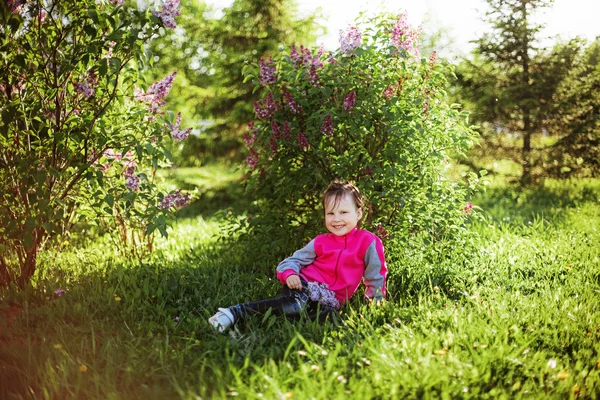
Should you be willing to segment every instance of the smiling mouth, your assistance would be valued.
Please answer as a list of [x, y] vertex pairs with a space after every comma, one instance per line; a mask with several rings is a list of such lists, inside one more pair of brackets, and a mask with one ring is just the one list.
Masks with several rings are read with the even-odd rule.
[[332, 226], [336, 229], [340, 229], [345, 227], [345, 225], [334, 225]]

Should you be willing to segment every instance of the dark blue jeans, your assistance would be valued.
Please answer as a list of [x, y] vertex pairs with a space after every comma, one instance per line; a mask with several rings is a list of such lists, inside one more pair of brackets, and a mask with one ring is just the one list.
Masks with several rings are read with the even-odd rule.
[[325, 320], [331, 315], [337, 316], [337, 310], [332, 307], [321, 304], [315, 301], [310, 300], [306, 282], [302, 280], [303, 289], [299, 290], [291, 289], [285, 285], [282, 288], [279, 297], [244, 303], [233, 306], [229, 308], [234, 315], [235, 321], [244, 320], [249, 316], [256, 314], [262, 315], [269, 310], [275, 315], [282, 316], [294, 319], [304, 315], [308, 316], [311, 319], [317, 319], [321, 322]]

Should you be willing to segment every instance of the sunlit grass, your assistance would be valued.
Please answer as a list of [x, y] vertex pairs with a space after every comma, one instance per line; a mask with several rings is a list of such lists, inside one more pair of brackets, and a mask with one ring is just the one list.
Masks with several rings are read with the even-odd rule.
[[[494, 182], [473, 202], [485, 211], [485, 218], [471, 227], [480, 236], [472, 253], [462, 256], [454, 253], [434, 270], [427, 272], [417, 259], [393, 261], [388, 267], [403, 273], [390, 276], [390, 302], [374, 308], [357, 298], [343, 311], [343, 323], [321, 325], [310, 321], [288, 321], [270, 316], [254, 319], [225, 335], [216, 334], [205, 321], [217, 307], [276, 294], [279, 286], [272, 272], [276, 265], [258, 265], [233, 243], [225, 246], [217, 239], [223, 220], [192, 212], [175, 225], [168, 240], [157, 239], [153, 257], [142, 262], [122, 257], [107, 241], [99, 240], [92, 246], [43, 255], [35, 286], [22, 293], [7, 292], [0, 294], [0, 398], [105, 398], [148, 399], [181, 398], [316, 399], [357, 398], [597, 398], [600, 388], [600, 184], [599, 180], [569, 182], [547, 181], [543, 187], [519, 191]], [[430, 275], [441, 271], [451, 275], [447, 285], [436, 286]], [[182, 179], [199, 182], [204, 175], [191, 172]], [[55, 297], [54, 289], [66, 289], [64, 296]], [[237, 193], [235, 188], [226, 188], [223, 195]], [[390, 260], [395, 248], [386, 247]], [[397, 288], [413, 288], [404, 293]]]

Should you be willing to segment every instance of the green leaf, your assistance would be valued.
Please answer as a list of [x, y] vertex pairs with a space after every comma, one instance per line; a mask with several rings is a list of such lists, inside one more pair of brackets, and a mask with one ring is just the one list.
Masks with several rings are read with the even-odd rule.
[[114, 196], [111, 194], [107, 194], [104, 198], [104, 202], [108, 204], [111, 208], [114, 206]]

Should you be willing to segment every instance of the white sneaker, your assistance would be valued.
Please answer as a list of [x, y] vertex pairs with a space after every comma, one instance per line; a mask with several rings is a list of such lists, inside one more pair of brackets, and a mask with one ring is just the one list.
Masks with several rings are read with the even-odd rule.
[[231, 311], [227, 308], [218, 308], [218, 310], [213, 316], [208, 319], [208, 322], [217, 330], [222, 333], [228, 328], [234, 324], [234, 317]]

